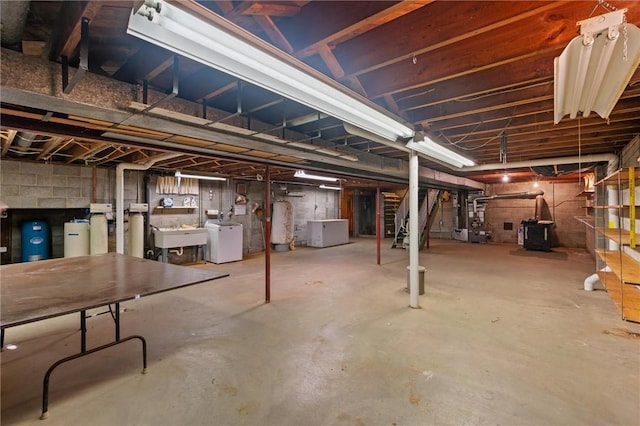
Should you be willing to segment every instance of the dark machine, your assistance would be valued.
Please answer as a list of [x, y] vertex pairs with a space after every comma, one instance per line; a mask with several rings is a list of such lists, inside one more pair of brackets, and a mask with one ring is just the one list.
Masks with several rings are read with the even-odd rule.
[[497, 194], [489, 196], [482, 195], [470, 196], [468, 203], [468, 241], [474, 243], [487, 243], [488, 235], [485, 224], [485, 214], [486, 204], [489, 200], [500, 199], [536, 199], [536, 216], [538, 213], [538, 205], [544, 193], [542, 190], [506, 194]]

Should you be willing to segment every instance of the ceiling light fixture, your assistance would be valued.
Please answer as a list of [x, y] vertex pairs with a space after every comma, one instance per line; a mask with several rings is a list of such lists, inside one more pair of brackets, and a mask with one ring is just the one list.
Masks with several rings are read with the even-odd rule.
[[214, 176], [200, 175], [184, 174], [180, 171], [176, 171], [175, 173], [175, 177], [179, 179], [184, 178], [189, 178], [201, 180], [226, 181], [227, 180], [226, 178]]
[[567, 113], [573, 120], [581, 111], [583, 117], [589, 117], [592, 111], [604, 119], [608, 118], [611, 112], [640, 63], [640, 29], [634, 25], [626, 22], [625, 14], [628, 9], [622, 9], [579, 21], [580, 35], [572, 40], [559, 57], [554, 59], [554, 123], [558, 124]]
[[472, 160], [445, 147], [434, 142], [428, 137], [417, 134], [416, 137], [422, 137], [422, 139], [409, 141], [406, 145], [406, 147], [411, 149], [432, 159], [435, 159], [441, 161], [459, 168], [465, 166], [474, 166], [475, 164]]
[[307, 179], [324, 181], [331, 182], [336, 182], [340, 179], [334, 177], [330, 177], [317, 175], [309, 174], [302, 170], [298, 170], [294, 173], [294, 177], [299, 178]]
[[341, 187], [333, 186], [324, 185], [320, 185], [319, 188], [321, 189], [336, 190], [341, 191], [342, 189]]
[[279, 50], [195, 2], [168, 2], [160, 0], [148, 1], [137, 10], [133, 10], [128, 23], [127, 33], [151, 43], [285, 97], [380, 136], [389, 141], [412, 137], [414, 133], [412, 128], [374, 103], [337, 83], [311, 67]]

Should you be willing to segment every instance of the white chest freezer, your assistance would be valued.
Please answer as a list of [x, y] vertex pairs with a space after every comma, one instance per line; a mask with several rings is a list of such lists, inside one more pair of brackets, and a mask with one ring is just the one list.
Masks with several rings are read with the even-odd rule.
[[349, 243], [348, 226], [348, 220], [344, 219], [329, 219], [327, 220], [312, 220], [307, 222], [307, 236], [308, 238], [307, 245], [311, 247], [327, 247]]
[[204, 224], [208, 231], [208, 235], [206, 255], [206, 260], [215, 263], [223, 263], [242, 260], [243, 244], [243, 229], [242, 224], [233, 222], [220, 222], [216, 220], [209, 220]]

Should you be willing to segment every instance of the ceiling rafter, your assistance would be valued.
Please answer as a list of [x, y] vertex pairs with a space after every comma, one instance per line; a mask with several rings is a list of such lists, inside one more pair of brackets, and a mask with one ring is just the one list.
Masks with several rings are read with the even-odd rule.
[[91, 21], [96, 17], [102, 6], [101, 2], [95, 1], [74, 1], [70, 2], [64, 2], [61, 14], [64, 20], [59, 28], [58, 36], [53, 43], [50, 56], [53, 61], [57, 60], [62, 56], [71, 57], [79, 44], [81, 36], [81, 24], [82, 18], [86, 18]]
[[[480, 15], [475, 21], [479, 21], [474, 29], [447, 38], [438, 42], [432, 42], [421, 48], [412, 50], [408, 52], [400, 54], [400, 51], [395, 51], [396, 55], [389, 55], [387, 60], [365, 64], [357, 65], [352, 69], [347, 70], [347, 75], [360, 75], [388, 67], [403, 61], [410, 61], [424, 54], [456, 44], [481, 35], [522, 21], [544, 12], [552, 10], [561, 6], [563, 2], [549, 2], [540, 7], [528, 10], [513, 16], [503, 19], [497, 21], [490, 16], [488, 12], [484, 15]], [[498, 8], [504, 9], [506, 6], [501, 2], [496, 2]], [[517, 7], [526, 8], [526, 4], [522, 4]], [[459, 28], [468, 29], [468, 26], [461, 27], [458, 25]], [[451, 13], [455, 13], [455, 9], [451, 9]]]
[[399, 18], [429, 4], [435, 0], [420, 0], [418, 1], [403, 1], [365, 19], [340, 30], [306, 47], [295, 52], [295, 56], [302, 59], [319, 53], [320, 50], [327, 46], [333, 46], [354, 38], [386, 23]]
[[45, 142], [41, 152], [36, 159], [39, 160], [46, 160], [49, 154], [65, 142], [65, 138], [61, 137], [53, 137], [46, 142]]
[[279, 48], [283, 51], [289, 54], [292, 54], [294, 49], [286, 38], [279, 29], [270, 16], [264, 15], [254, 15], [253, 18], [267, 35], [274, 45]]

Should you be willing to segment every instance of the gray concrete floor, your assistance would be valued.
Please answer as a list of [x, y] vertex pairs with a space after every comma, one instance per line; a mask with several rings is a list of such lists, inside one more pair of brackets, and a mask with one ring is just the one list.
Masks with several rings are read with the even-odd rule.
[[[5, 340], [18, 348], [2, 352], [2, 425], [421, 425], [427, 424], [576, 425], [589, 424], [640, 425], [640, 340], [627, 334], [640, 332], [640, 325], [622, 321], [605, 291], [583, 292], [582, 281], [594, 271], [594, 262], [584, 250], [558, 248], [549, 253], [525, 251], [516, 245], [489, 244], [481, 245], [439, 240], [420, 254], [421, 264], [427, 267], [426, 294], [420, 297], [421, 309], [408, 309], [409, 297], [405, 290], [408, 252], [383, 248], [381, 266], [375, 264], [375, 239], [358, 239], [347, 245], [322, 249], [303, 248], [273, 254], [271, 304], [264, 304], [264, 257], [260, 254], [232, 264], [195, 266], [229, 272], [232, 277], [124, 303], [123, 334], [143, 334], [149, 342], [149, 373], [142, 375], [139, 343], [130, 342], [59, 367], [52, 375], [49, 420], [39, 421], [42, 376], [51, 363], [79, 349], [78, 314], [9, 329]], [[112, 321], [107, 314], [89, 319], [89, 345], [105, 344], [112, 336]]]

